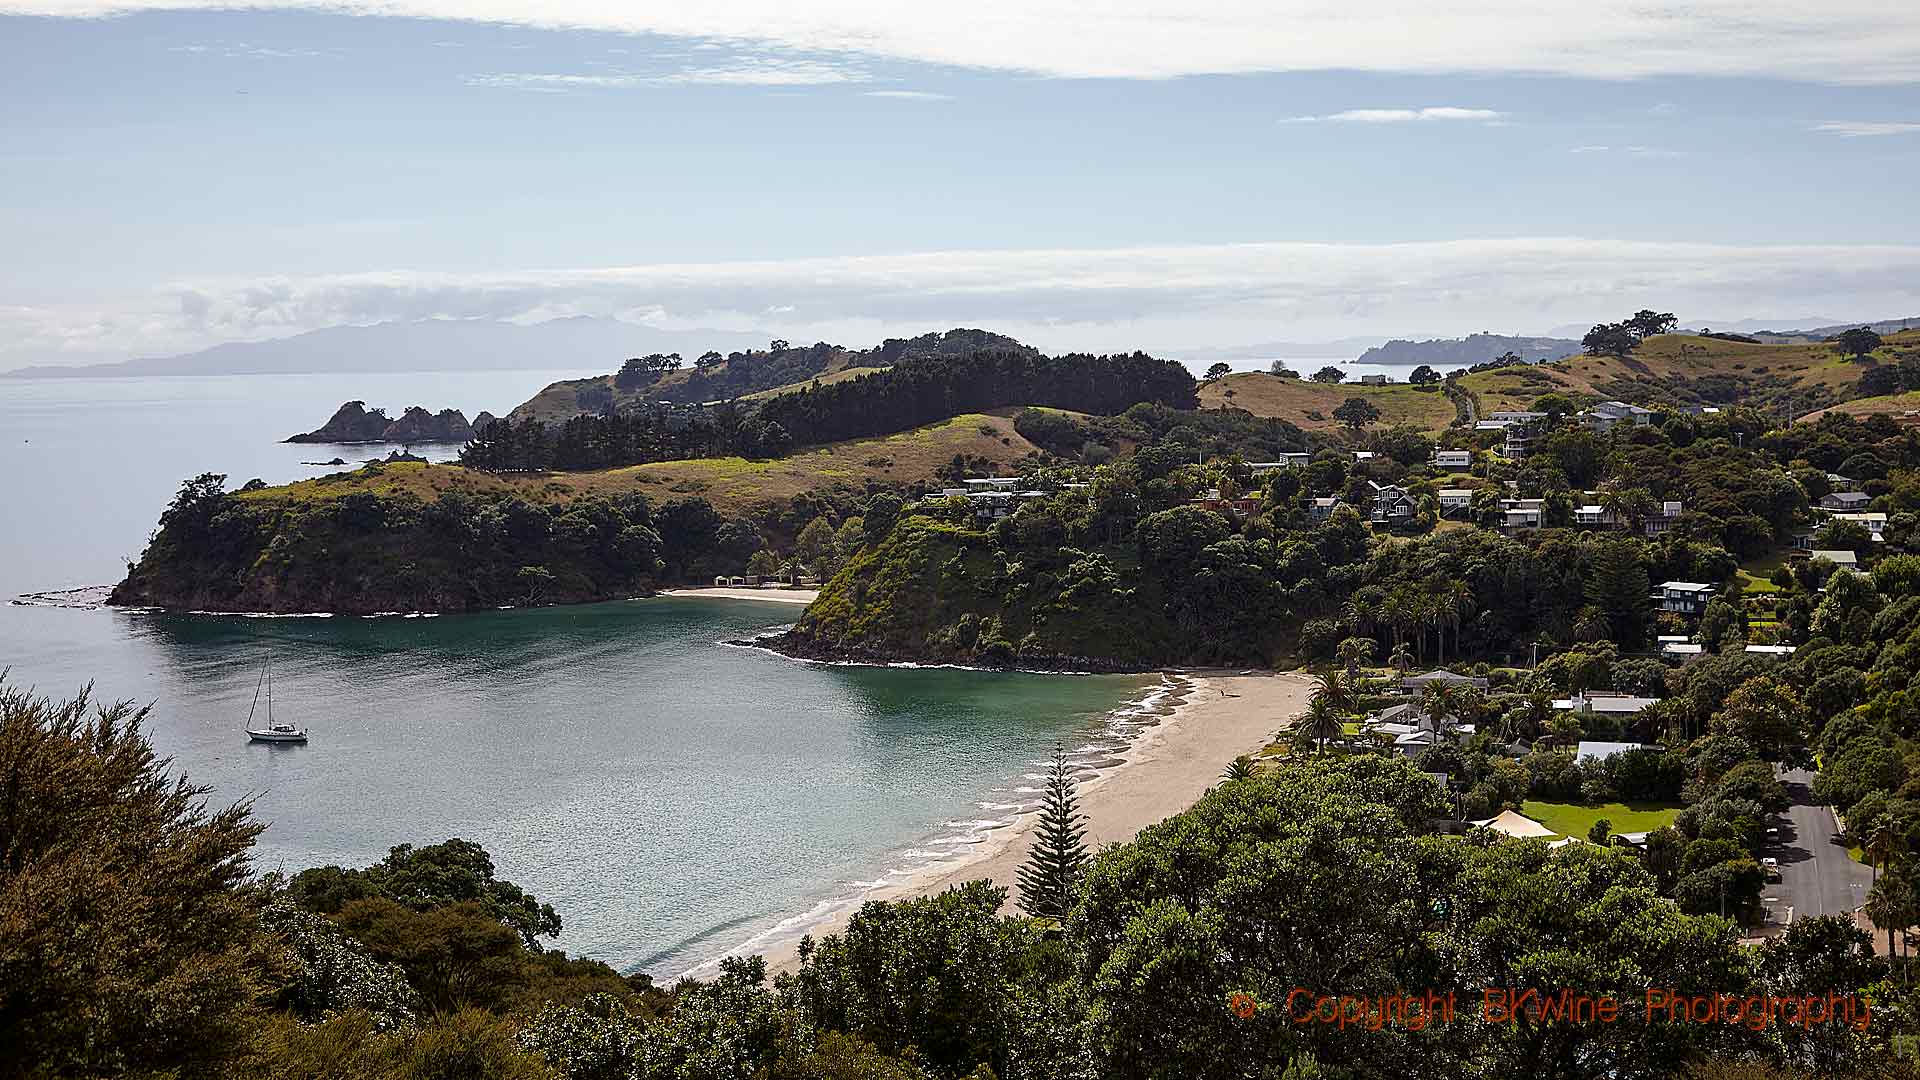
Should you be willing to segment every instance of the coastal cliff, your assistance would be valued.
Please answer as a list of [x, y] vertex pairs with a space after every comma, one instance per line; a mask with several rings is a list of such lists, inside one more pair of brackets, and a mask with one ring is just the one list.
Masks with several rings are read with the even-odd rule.
[[713, 542], [710, 531], [720, 519], [710, 510], [657, 520], [645, 497], [629, 494], [544, 503], [523, 499], [514, 489], [455, 483], [436, 493], [433, 466], [409, 462], [377, 465], [287, 487], [228, 492], [223, 477], [208, 474], [187, 482], [164, 514], [148, 547], [108, 598], [110, 604], [196, 611], [366, 614], [392, 612], [448, 612], [593, 601], [648, 594], [675, 569], [667, 563]]
[[286, 443], [352, 444], [359, 443], [464, 443], [473, 438], [475, 432], [493, 421], [492, 415], [484, 411], [471, 424], [459, 409], [445, 409], [435, 414], [420, 406], [408, 407], [399, 419], [389, 418], [383, 408], [368, 409], [363, 401], [344, 402], [324, 425], [313, 431], [288, 437]]

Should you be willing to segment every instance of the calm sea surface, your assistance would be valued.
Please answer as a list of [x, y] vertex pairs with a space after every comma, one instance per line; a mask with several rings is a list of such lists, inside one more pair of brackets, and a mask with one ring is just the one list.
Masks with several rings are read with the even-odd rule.
[[[855, 887], [960, 851], [1031, 796], [1033, 763], [1061, 744], [1099, 757], [1113, 736], [1085, 737], [1150, 680], [817, 666], [717, 643], [791, 621], [798, 609], [768, 603], [657, 599], [434, 618], [238, 618], [0, 605], [0, 662], [11, 682], [62, 697], [91, 681], [99, 698], [153, 701], [153, 741], [220, 801], [249, 798], [268, 827], [256, 853], [260, 870], [373, 862], [392, 844], [462, 837], [484, 843], [505, 875], [555, 904], [567, 926], [560, 944], [620, 966], [674, 976]], [[502, 413], [549, 381], [586, 372], [445, 374], [0, 381], [0, 595], [109, 583], [119, 577], [182, 478], [206, 471], [279, 482], [328, 471], [301, 462], [372, 457], [385, 449], [283, 445], [277, 439], [318, 426], [342, 400]], [[251, 746], [241, 733], [263, 659], [274, 656], [276, 716], [311, 728], [306, 747]]]

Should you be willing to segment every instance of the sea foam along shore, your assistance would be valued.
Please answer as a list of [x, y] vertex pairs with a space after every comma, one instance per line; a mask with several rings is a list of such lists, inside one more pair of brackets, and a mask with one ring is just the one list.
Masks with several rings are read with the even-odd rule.
[[662, 590], [658, 595], [679, 598], [713, 598], [750, 600], [803, 605], [811, 604], [818, 595], [818, 590], [799, 588], [738, 588], [704, 587]]
[[[1086, 817], [1086, 839], [1090, 849], [1130, 840], [1143, 828], [1183, 811], [1215, 784], [1234, 757], [1257, 751], [1297, 717], [1311, 695], [1311, 680], [1298, 673], [1243, 672], [1239, 673], [1171, 674], [1161, 722], [1148, 727], [1106, 768], [1083, 776], [1078, 788], [1079, 808]], [[745, 943], [736, 953], [761, 953], [773, 972], [796, 970], [800, 938], [840, 932], [859, 905], [870, 900], [899, 900], [933, 894], [968, 881], [985, 879], [1009, 889], [1009, 911], [1017, 899], [1016, 874], [1030, 851], [1035, 814], [1025, 805], [1013, 824], [992, 831], [957, 857], [930, 864], [836, 902], [821, 905]], [[706, 976], [713, 963], [688, 973]]]

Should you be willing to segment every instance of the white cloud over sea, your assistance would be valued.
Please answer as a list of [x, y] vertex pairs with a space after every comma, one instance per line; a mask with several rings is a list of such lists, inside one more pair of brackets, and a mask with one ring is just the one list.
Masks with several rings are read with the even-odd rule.
[[1002, 329], [1049, 348], [1197, 347], [1279, 339], [1306, 340], [1370, 333], [1532, 331], [1651, 306], [1687, 314], [1760, 316], [1819, 309], [1842, 319], [1920, 315], [1920, 245], [1728, 245], [1680, 242], [1523, 238], [1386, 244], [1271, 243], [1094, 249], [996, 250], [480, 273], [388, 272], [187, 281], [86, 306], [0, 307], [0, 369], [42, 362], [83, 362], [185, 351], [224, 341], [279, 337], [327, 326], [429, 318], [488, 318], [527, 322], [582, 313], [678, 326], [762, 328], [789, 336], [859, 342], [888, 334], [964, 325]]
[[1753, 76], [1838, 83], [1920, 82], [1920, 5], [1879, 0], [1634, 0], [1479, 0], [1469, 7], [1412, 0], [1189, 0], [1184, 4], [1128, 0], [1089, 5], [1068, 0], [981, 0], [904, 4], [862, 0], [707, 0], [699, 4], [621, 3], [610, 0], [0, 0], [0, 14], [96, 17], [147, 11], [294, 10], [663, 35], [743, 45], [1070, 77], [1165, 78], [1191, 75], [1320, 70], [1444, 73], [1536, 72], [1613, 80], [1660, 75]]

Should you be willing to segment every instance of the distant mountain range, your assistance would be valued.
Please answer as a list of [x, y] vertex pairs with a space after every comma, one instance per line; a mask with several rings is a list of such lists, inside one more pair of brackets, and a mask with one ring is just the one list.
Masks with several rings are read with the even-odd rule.
[[606, 318], [579, 316], [526, 325], [490, 320], [430, 320], [326, 328], [272, 341], [223, 344], [193, 353], [87, 366], [36, 366], [0, 373], [0, 377], [69, 378], [189, 375], [283, 374], [584, 368], [610, 371], [629, 356], [678, 352], [690, 358], [712, 348], [723, 352], [766, 346], [768, 338], [757, 333], [711, 330], [668, 331]]

